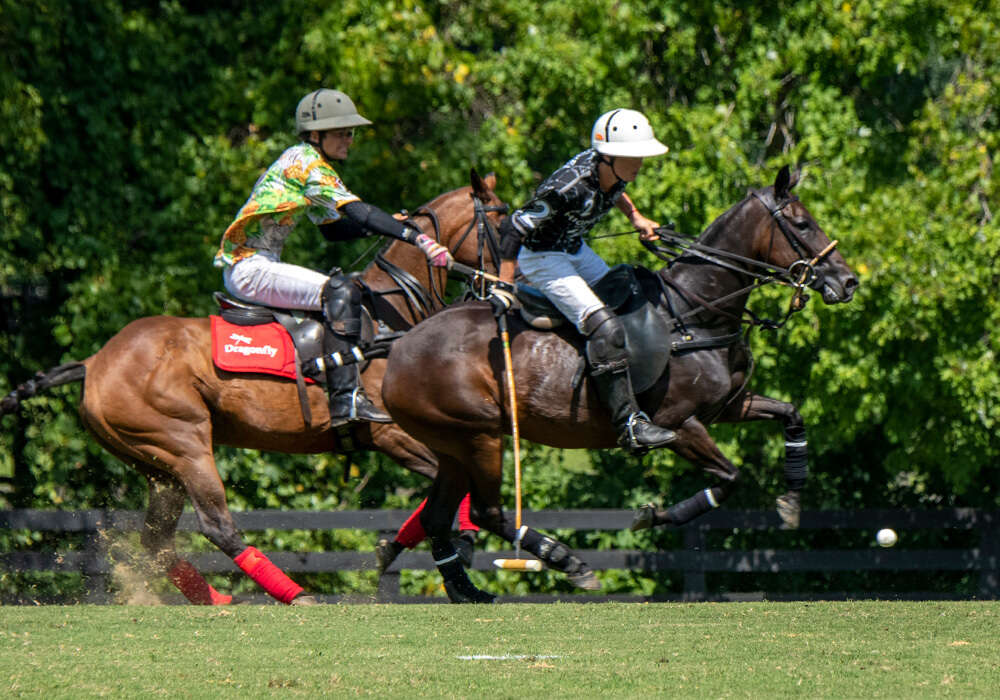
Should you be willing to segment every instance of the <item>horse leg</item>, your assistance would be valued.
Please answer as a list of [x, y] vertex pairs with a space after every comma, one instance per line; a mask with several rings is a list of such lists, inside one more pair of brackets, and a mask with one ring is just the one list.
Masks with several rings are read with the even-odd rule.
[[236, 527], [226, 502], [224, 487], [214, 466], [214, 461], [210, 455], [197, 468], [187, 470], [181, 479], [192, 503], [202, 534], [235, 562], [239, 568], [274, 598], [286, 604], [313, 604], [317, 601], [312, 596], [302, 595], [304, 589], [291, 579], [255, 547], [246, 545]]
[[[420, 519], [427, 503], [426, 497], [403, 524], [393, 538], [382, 537], [376, 542], [375, 554], [377, 569], [380, 577], [404, 549], [413, 549], [428, 536]], [[470, 515], [470, 497], [467, 493], [458, 506], [458, 516], [460, 535], [453, 542], [465, 567], [472, 566], [476, 536], [480, 528], [472, 522]]]
[[140, 468], [147, 480], [149, 495], [149, 501], [141, 537], [142, 544], [151, 555], [156, 565], [191, 603], [202, 605], [223, 605], [232, 602], [232, 596], [219, 593], [204, 578], [190, 562], [177, 556], [174, 538], [177, 526], [186, 498], [184, 490], [180, 483], [168, 473], [148, 468]]
[[699, 466], [719, 480], [717, 485], [700, 491], [694, 495], [665, 509], [658, 509], [652, 504], [643, 505], [636, 513], [630, 529], [634, 531], [661, 525], [680, 526], [718, 507], [729, 497], [739, 479], [739, 470], [722, 454], [701, 422], [692, 415], [676, 430], [677, 440], [669, 444], [669, 448], [685, 459]]
[[474, 516], [482, 527], [502, 538], [517, 548], [523, 549], [542, 561], [550, 568], [565, 574], [570, 583], [584, 590], [600, 590], [601, 585], [592, 569], [567, 546], [559, 541], [524, 525], [519, 528], [500, 507], [481, 506], [482, 510], [473, 509]]
[[[211, 426], [207, 413], [203, 416], [197, 411], [195, 397], [189, 397], [175, 415], [185, 415], [183, 419], [158, 410], [143, 414], [137, 413], [128, 421], [120, 417], [110, 421], [94, 397], [98, 392], [85, 393], [85, 402], [81, 409], [81, 418], [86, 426], [109, 451], [127, 463], [144, 465], [166, 473], [182, 486], [193, 506], [201, 533], [236, 563], [248, 575], [271, 595], [282, 602], [291, 603], [303, 590], [254, 547], [246, 545], [236, 528], [225, 499], [225, 490], [217, 471], [212, 453]], [[156, 489], [151, 489], [152, 527], [149, 531], [150, 542], [154, 542], [172, 527], [164, 529], [162, 523], [169, 523], [169, 516], [176, 508], [176, 495], [161, 502]], [[310, 596], [302, 596], [296, 604], [308, 604], [317, 602]], [[189, 574], [194, 568], [181, 564], [180, 575]]]
[[469, 579], [459, 554], [450, 536], [452, 523], [461, 500], [468, 491], [466, 478], [459, 468], [460, 464], [452, 457], [440, 455], [439, 472], [420, 517], [421, 523], [431, 540], [431, 551], [436, 565], [443, 578], [444, 586], [450, 600], [455, 603], [490, 603], [495, 601], [495, 596], [479, 589]]
[[517, 527], [515, 522], [509, 519], [501, 506], [500, 491], [502, 479], [502, 438], [481, 436], [477, 441], [479, 460], [476, 464], [489, 464], [492, 468], [476, 470], [471, 476], [472, 502], [471, 515], [474, 522], [518, 548], [522, 548], [542, 561], [550, 568], [566, 574], [571, 583], [585, 590], [598, 590], [601, 586], [593, 571], [564, 544], [533, 529], [526, 526]]
[[792, 404], [757, 394], [746, 393], [741, 402], [736, 402], [719, 418], [719, 422], [745, 422], [765, 420], [778, 420], [782, 421], [785, 444], [784, 474], [787, 491], [776, 499], [776, 510], [787, 528], [795, 530], [799, 526], [801, 510], [801, 492], [808, 478], [808, 451], [806, 433], [803, 419], [796, 407]]
[[[371, 442], [374, 447], [391, 458], [399, 465], [433, 480], [437, 474], [437, 458], [429, 448], [414, 439], [394, 424], [371, 424]], [[375, 549], [376, 566], [379, 576], [383, 574], [403, 550], [413, 548], [427, 537], [420, 520], [421, 515], [426, 503], [426, 498], [410, 516], [393, 538], [382, 537], [377, 541]], [[459, 507], [458, 516], [461, 535], [455, 543], [465, 566], [471, 565], [477, 527], [469, 518], [469, 499], [466, 495]]]

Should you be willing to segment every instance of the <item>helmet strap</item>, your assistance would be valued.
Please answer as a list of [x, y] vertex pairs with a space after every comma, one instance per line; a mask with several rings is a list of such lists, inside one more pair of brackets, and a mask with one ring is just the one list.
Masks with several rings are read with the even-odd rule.
[[334, 162], [336, 159], [326, 152], [323, 146], [323, 131], [316, 132], [319, 135], [317, 141], [307, 140], [307, 142], [314, 146], [320, 153], [327, 162]]
[[605, 154], [600, 154], [600, 158], [599, 163], [605, 164], [609, 166], [612, 174], [618, 182], [627, 182], [618, 175], [615, 167], [616, 161], [616, 156], [609, 156]]

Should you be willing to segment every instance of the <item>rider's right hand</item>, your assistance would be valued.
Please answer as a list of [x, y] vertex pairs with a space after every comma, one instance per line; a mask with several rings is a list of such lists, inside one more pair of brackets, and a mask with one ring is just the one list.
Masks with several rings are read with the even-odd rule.
[[509, 310], [514, 303], [515, 299], [514, 293], [510, 290], [501, 288], [497, 286], [493, 286], [487, 299], [493, 307], [493, 312], [495, 317], [499, 317]]
[[415, 242], [417, 246], [425, 255], [432, 266], [449, 268], [453, 262], [453, 258], [447, 249], [435, 241], [425, 234], [421, 233], [417, 237]]

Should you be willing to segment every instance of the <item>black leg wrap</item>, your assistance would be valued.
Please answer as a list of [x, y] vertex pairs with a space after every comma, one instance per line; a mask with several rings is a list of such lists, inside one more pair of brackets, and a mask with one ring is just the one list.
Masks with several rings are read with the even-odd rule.
[[544, 561], [550, 568], [568, 574], [577, 574], [586, 568], [584, 562], [577, 557], [563, 544], [528, 527], [521, 541], [522, 548]]
[[717, 486], [699, 492], [691, 497], [667, 508], [665, 514], [670, 523], [677, 526], [682, 525], [719, 506], [725, 496], [723, 490]]
[[446, 538], [435, 538], [432, 543], [432, 553], [437, 567], [442, 576], [445, 589], [451, 602], [456, 603], [493, 603], [496, 597], [475, 587], [469, 579], [461, 560], [453, 544]]
[[785, 428], [785, 460], [784, 471], [787, 487], [793, 491], [798, 491], [804, 488], [808, 475], [808, 452], [805, 429], [800, 425], [792, 425]]

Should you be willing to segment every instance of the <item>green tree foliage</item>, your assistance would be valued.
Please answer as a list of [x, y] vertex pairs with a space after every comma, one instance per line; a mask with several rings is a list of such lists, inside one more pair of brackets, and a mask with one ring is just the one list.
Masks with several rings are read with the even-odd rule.
[[[996, 505], [1000, 377], [996, 368], [998, 255], [996, 159], [1000, 96], [1000, 8], [996, 0], [782, 1], [772, 3], [620, 0], [513, 2], [494, 0], [272, 0], [241, 3], [113, 0], [0, 0], [0, 394], [41, 369], [95, 352], [123, 325], [142, 315], [206, 315], [222, 279], [210, 261], [219, 237], [262, 169], [293, 141], [292, 109], [300, 96], [321, 85], [342, 88], [376, 124], [362, 132], [342, 173], [351, 189], [384, 209], [411, 208], [466, 181], [469, 165], [499, 174], [501, 196], [517, 205], [542, 177], [586, 145], [588, 126], [598, 114], [620, 104], [643, 110], [672, 152], [648, 163], [630, 193], [646, 215], [695, 233], [787, 163], [807, 165], [799, 194], [858, 273], [862, 286], [851, 305], [828, 309], [816, 298], [784, 331], [753, 335], [757, 391], [798, 403], [809, 427], [814, 479], [807, 508], [947, 502]], [[2, 419], [0, 472], [14, 473], [9, 503], [21, 506], [142, 506], [141, 480], [84, 436], [72, 412], [78, 388], [35, 399], [23, 414]], [[423, 483], [376, 455], [300, 457], [219, 450], [220, 469], [237, 506], [334, 507], [405, 505], [420, 497]], [[704, 486], [704, 477], [669, 453], [633, 460], [615, 451], [571, 456], [531, 447], [527, 487], [536, 506], [624, 506]], [[724, 450], [744, 470], [746, 487], [733, 505], [767, 507], [779, 487], [782, 442], [776, 425], [713, 428]], [[319, 269], [363, 266], [366, 244], [331, 246], [306, 232], [288, 246], [290, 259]], [[594, 239], [608, 260], [658, 265], [630, 236]], [[778, 313], [789, 300], [781, 290], [761, 293], [751, 301], [757, 311]], [[626, 221], [613, 212], [597, 234], [624, 232]], [[340, 482], [343, 468], [368, 480]]]

